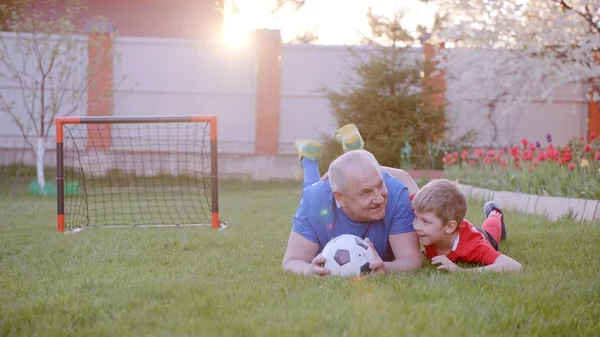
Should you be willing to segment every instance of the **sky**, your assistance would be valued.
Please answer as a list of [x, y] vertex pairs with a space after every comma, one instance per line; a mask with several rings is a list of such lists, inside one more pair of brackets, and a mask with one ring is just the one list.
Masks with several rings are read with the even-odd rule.
[[271, 13], [276, 1], [270, 0], [226, 0], [223, 43], [232, 47], [245, 45], [248, 41], [248, 36], [251, 31], [258, 28], [279, 29], [284, 43], [308, 30], [313, 30], [318, 36], [317, 44], [338, 45], [356, 44], [362, 40], [361, 32], [367, 34], [369, 29], [366, 17], [369, 7], [377, 15], [384, 15], [392, 17], [396, 10], [405, 10], [405, 27], [414, 31], [418, 23], [429, 27], [432, 23], [435, 10], [433, 5], [424, 3], [418, 0], [306, 0], [306, 4], [300, 10], [285, 9], [276, 14]]

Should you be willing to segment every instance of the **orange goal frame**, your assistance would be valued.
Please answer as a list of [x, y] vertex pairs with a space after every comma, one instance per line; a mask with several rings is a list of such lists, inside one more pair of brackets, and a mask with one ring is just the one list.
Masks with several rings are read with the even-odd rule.
[[64, 168], [64, 132], [63, 127], [67, 124], [89, 124], [88, 133], [88, 145], [90, 145], [90, 134], [106, 132], [110, 138], [110, 129], [101, 129], [99, 124], [132, 123], [174, 123], [197, 122], [210, 123], [211, 170], [210, 174], [211, 180], [211, 225], [212, 229], [221, 229], [218, 208], [218, 174], [217, 139], [217, 119], [216, 115], [192, 115], [190, 116], [137, 116], [125, 117], [103, 116], [61, 117], [55, 118], [56, 129], [57, 171], [56, 183], [57, 185], [57, 233], [63, 233], [65, 229], [65, 213]]

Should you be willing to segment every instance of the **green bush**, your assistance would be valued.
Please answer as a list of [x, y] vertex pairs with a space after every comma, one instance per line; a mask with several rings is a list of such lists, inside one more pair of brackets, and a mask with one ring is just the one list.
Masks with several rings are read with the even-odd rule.
[[[434, 70], [432, 63], [422, 61], [420, 57], [415, 58], [413, 46], [419, 43], [419, 39], [399, 24], [403, 13], [397, 13], [392, 20], [367, 13], [373, 39], [365, 41], [374, 47], [369, 51], [351, 49], [355, 62], [349, 66], [345, 84], [338, 90], [327, 88], [323, 89], [328, 99], [337, 127], [352, 123], [358, 127], [365, 142], [365, 149], [373, 153], [382, 165], [407, 169], [443, 169], [442, 159], [446, 150], [438, 151], [439, 142], [444, 143], [444, 147], [448, 147], [444, 139], [448, 124], [445, 115], [445, 107], [434, 103], [433, 98], [439, 93], [424, 82]], [[331, 139], [331, 135], [325, 135], [322, 140], [325, 146], [325, 153], [322, 158], [321, 169], [327, 168], [330, 162], [341, 153], [340, 145]], [[410, 147], [407, 158], [402, 158], [401, 150], [408, 143]], [[385, 46], [378, 42], [386, 40]]]

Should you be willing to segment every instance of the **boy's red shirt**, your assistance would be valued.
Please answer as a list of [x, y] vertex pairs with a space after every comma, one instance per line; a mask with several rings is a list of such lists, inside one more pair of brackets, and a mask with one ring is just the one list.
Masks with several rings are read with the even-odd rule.
[[[502, 254], [495, 250], [483, 234], [479, 231], [468, 220], [463, 220], [459, 228], [459, 232], [452, 249], [446, 256], [453, 262], [480, 263], [486, 265], [493, 264], [496, 259]], [[436, 256], [440, 255], [434, 245], [424, 246], [426, 257], [430, 259]]]

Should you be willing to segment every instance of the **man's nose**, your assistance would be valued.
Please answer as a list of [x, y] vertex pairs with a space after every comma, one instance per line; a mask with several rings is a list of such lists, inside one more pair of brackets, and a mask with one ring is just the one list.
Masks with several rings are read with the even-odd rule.
[[378, 204], [379, 204], [383, 203], [384, 199], [384, 195], [381, 192], [377, 191], [376, 191], [373, 199], [373, 203]]

